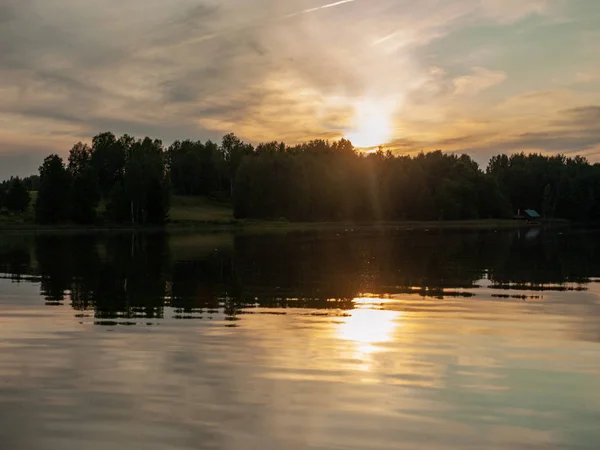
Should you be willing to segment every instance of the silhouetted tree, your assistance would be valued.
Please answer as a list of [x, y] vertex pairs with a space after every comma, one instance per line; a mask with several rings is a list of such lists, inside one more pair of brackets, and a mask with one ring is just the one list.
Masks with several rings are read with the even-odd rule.
[[4, 182], [0, 183], [0, 213], [5, 207], [5, 203], [7, 188], [8, 190], [7, 182]]
[[230, 185], [230, 194], [233, 198], [233, 189], [238, 169], [242, 161], [243, 157], [252, 154], [253, 150], [252, 145], [241, 141], [235, 134], [229, 133], [222, 138], [221, 149], [227, 170], [227, 175]]
[[39, 191], [40, 179], [39, 175], [32, 175], [27, 177], [23, 178], [23, 182], [25, 185], [28, 191]]
[[170, 179], [171, 185], [175, 193], [185, 195], [208, 195], [221, 190], [222, 186], [220, 179], [222, 175], [220, 172], [222, 165], [218, 162], [221, 156], [219, 152], [214, 151], [216, 146], [210, 141], [204, 144], [199, 141], [177, 141], [171, 145], [167, 151], [167, 163], [170, 174]]
[[585, 158], [578, 156], [569, 159], [563, 155], [546, 156], [539, 154], [530, 154], [518, 153], [509, 156], [505, 155], [499, 155], [492, 158], [488, 165], [487, 174], [497, 181], [502, 190], [506, 193], [514, 210], [528, 208], [537, 210], [547, 216], [577, 220], [600, 220], [600, 187], [597, 182], [600, 178], [600, 172], [597, 165], [592, 166]]
[[316, 140], [290, 148], [276, 143], [260, 144], [252, 156], [244, 157], [237, 173], [234, 195], [234, 213], [237, 218], [283, 218], [295, 221], [323, 221], [356, 220], [360, 221], [403, 220], [458, 220], [497, 217], [507, 217], [510, 213], [510, 206], [495, 180], [485, 175], [468, 155], [458, 156], [437, 151], [412, 157], [395, 157], [389, 152], [378, 151], [372, 154], [364, 155], [356, 152], [349, 141], [331, 142]]
[[98, 184], [100, 191], [103, 196], [107, 196], [111, 191], [114, 185], [123, 180], [124, 171], [127, 155], [132, 139], [126, 135], [117, 140], [114, 134], [107, 132], [95, 136], [92, 140], [90, 163], [98, 178]]
[[123, 172], [123, 177], [121, 181], [114, 184], [108, 199], [107, 210], [108, 217], [113, 221], [120, 223], [128, 222], [132, 224], [143, 224], [148, 223], [163, 224], [168, 216], [168, 197], [169, 193], [165, 165], [165, 157], [161, 141], [151, 139], [146, 137], [142, 140], [133, 141], [129, 145], [128, 155]]
[[131, 215], [130, 204], [125, 193], [122, 183], [115, 183], [107, 197], [106, 210], [106, 218], [108, 222], [115, 223], [122, 223], [131, 221]]
[[92, 149], [88, 145], [81, 142], [76, 143], [70, 151], [68, 161], [68, 169], [73, 176], [77, 176], [89, 170], [91, 165]]
[[169, 212], [169, 190], [164, 181], [157, 177], [154, 177], [151, 181], [146, 196], [146, 222], [150, 224], [159, 225], [165, 224], [169, 219], [168, 210]]
[[96, 213], [100, 198], [100, 193], [95, 175], [90, 167], [86, 169], [74, 176], [72, 186], [72, 193], [71, 197], [72, 201], [71, 218], [75, 223], [82, 224], [93, 224], [96, 219]]
[[6, 190], [4, 198], [4, 205], [7, 210], [12, 213], [25, 212], [30, 204], [31, 198], [26, 186], [24, 182], [19, 177], [14, 177], [9, 180], [7, 189]]
[[67, 221], [70, 216], [70, 201], [71, 177], [64, 165], [62, 158], [55, 154], [47, 157], [39, 169], [40, 175], [40, 188], [36, 203], [36, 222], [44, 224], [53, 224]]

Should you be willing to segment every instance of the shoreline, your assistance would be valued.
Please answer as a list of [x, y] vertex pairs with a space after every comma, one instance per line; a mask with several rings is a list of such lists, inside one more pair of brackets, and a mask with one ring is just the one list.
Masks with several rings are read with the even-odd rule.
[[440, 229], [507, 229], [568, 226], [573, 223], [565, 220], [554, 220], [530, 225], [511, 219], [481, 219], [477, 220], [449, 221], [402, 221], [380, 222], [293, 222], [279, 221], [245, 220], [225, 222], [180, 221], [170, 222], [164, 226], [98, 225], [76, 225], [72, 224], [54, 225], [41, 225], [33, 223], [0, 223], [0, 233], [72, 233], [151, 232], [165, 232], [169, 233], [190, 232], [254, 232], [342, 230], [346, 231], [363, 230], [391, 230], [395, 229], [404, 231], [417, 230]]

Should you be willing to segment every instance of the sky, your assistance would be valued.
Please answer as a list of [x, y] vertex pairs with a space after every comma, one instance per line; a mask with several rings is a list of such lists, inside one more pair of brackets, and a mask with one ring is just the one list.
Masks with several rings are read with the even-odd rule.
[[229, 131], [250, 142], [281, 140], [291, 144], [316, 138], [337, 139], [345, 136], [361, 147], [383, 146], [401, 154], [440, 149], [468, 153], [483, 165], [491, 155], [519, 151], [586, 155], [592, 162], [600, 159], [600, 0], [130, 0], [0, 0], [0, 178], [34, 173], [47, 153], [66, 155], [73, 144], [104, 131], [160, 138], [166, 145], [177, 139], [217, 140]]

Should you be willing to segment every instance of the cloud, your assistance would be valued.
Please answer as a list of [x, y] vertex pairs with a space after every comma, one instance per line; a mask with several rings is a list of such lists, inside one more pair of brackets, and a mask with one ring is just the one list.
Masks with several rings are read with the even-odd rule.
[[576, 83], [588, 83], [600, 80], [600, 70], [592, 72], [583, 71], [585, 72], [578, 72], [576, 73], [575, 78]]
[[[397, 142], [423, 143], [451, 142], [475, 127], [477, 136], [489, 135], [476, 123], [484, 106], [508, 117], [519, 109], [515, 106], [500, 110], [486, 100], [495, 92], [512, 89], [511, 97], [519, 97], [512, 72], [501, 65], [468, 61], [468, 55], [455, 54], [451, 63], [430, 51], [432, 43], [451, 39], [463, 29], [478, 27], [508, 27], [526, 17], [555, 14], [562, 0], [471, 0], [424, 1], [370, 0], [339, 1], [325, 0], [172, 0], [108, 0], [86, 4], [76, 0], [0, 0], [0, 152], [29, 151], [32, 147], [66, 152], [72, 143], [108, 129], [117, 133], [148, 134], [168, 142], [177, 138], [214, 139], [230, 130], [253, 142], [278, 138], [293, 142], [314, 137], [340, 137], [352, 127], [356, 106], [365, 101], [396, 105]], [[488, 49], [481, 49], [487, 60], [494, 59]], [[531, 103], [531, 110], [540, 111], [540, 104]], [[429, 130], [434, 122], [438, 131]]]
[[514, 141], [510, 141], [505, 144], [510, 149], [519, 146], [525, 149], [543, 149], [547, 152], [576, 153], [593, 156], [599, 155], [597, 150], [600, 146], [600, 105], [589, 105], [559, 111], [558, 118], [548, 123], [543, 131], [534, 131], [520, 134]]
[[560, 124], [569, 123], [569, 120], [579, 124], [580, 126], [591, 127], [595, 127], [600, 128], [600, 106], [596, 105], [590, 105], [581, 107], [573, 108], [563, 111], [563, 112], [568, 119], [564, 122], [557, 122]]
[[[498, 104], [484, 108], [469, 104], [469, 97], [460, 97], [460, 106], [452, 101], [435, 103], [444, 106], [435, 114], [428, 116], [429, 104], [411, 110], [407, 117], [399, 117], [398, 130], [411, 130], [401, 138], [390, 142], [388, 147], [401, 153], [413, 153], [419, 151], [443, 150], [471, 154], [480, 164], [485, 164], [489, 157], [501, 153], [528, 152], [580, 154], [594, 161], [600, 160], [600, 97], [596, 96], [593, 103], [589, 102], [590, 96], [585, 92], [579, 93], [564, 89], [525, 92], [512, 97]], [[454, 95], [446, 93], [446, 98], [452, 99]], [[406, 142], [410, 142], [411, 146], [406, 147]]]
[[418, 103], [428, 103], [444, 101], [462, 96], [474, 96], [496, 85], [503, 83], [507, 78], [507, 74], [502, 71], [495, 71], [480, 67], [470, 68], [468, 73], [459, 75], [453, 78], [444, 69], [434, 66], [429, 69], [429, 73], [420, 86], [411, 91], [411, 100]]
[[541, 14], [547, 12], [551, 6], [557, 3], [547, 0], [479, 0], [479, 6], [486, 15], [502, 23], [510, 23], [533, 14]]
[[455, 78], [453, 82], [454, 86], [454, 93], [457, 95], [475, 95], [493, 86], [501, 83], [505, 81], [507, 77], [506, 73], [501, 71], [494, 71], [479, 67], [473, 68], [473, 74]]

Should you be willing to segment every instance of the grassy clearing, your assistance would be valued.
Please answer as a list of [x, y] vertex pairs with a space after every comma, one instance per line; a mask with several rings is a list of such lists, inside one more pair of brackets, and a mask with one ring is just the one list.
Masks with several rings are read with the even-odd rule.
[[35, 215], [35, 205], [37, 197], [37, 191], [30, 191], [31, 200], [27, 210], [23, 213], [13, 214], [12, 213], [0, 214], [0, 227], [15, 227], [26, 226], [30, 225], [34, 223]]
[[289, 222], [284, 220], [276, 221], [248, 220], [238, 220], [234, 219], [232, 208], [229, 204], [215, 202], [205, 198], [199, 197], [173, 196], [170, 214], [171, 223], [169, 227], [174, 230], [180, 228], [199, 228], [205, 230], [229, 228], [253, 232], [260, 231], [295, 231], [329, 229], [335, 230], [356, 229], [392, 229], [397, 228], [401, 229], [422, 228], [501, 228], [522, 226], [512, 220], [481, 220], [459, 221], [426, 221], [361, 223], [349, 222]]
[[235, 223], [232, 209], [229, 205], [212, 201], [202, 197], [174, 196], [172, 199], [171, 208], [169, 212], [170, 220], [173, 225], [182, 224], [214, 224], [231, 225]]

